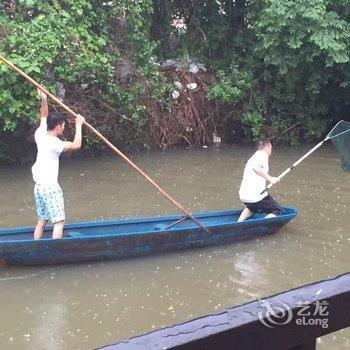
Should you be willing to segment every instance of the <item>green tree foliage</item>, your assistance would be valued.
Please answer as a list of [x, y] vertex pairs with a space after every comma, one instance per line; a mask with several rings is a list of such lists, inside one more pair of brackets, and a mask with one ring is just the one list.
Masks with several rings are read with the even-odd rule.
[[[29, 0], [7, 1], [1, 3], [1, 39], [0, 44], [1, 52], [20, 68], [48, 87], [54, 88], [57, 81], [78, 84], [91, 84], [102, 81], [109, 71], [108, 62], [108, 55], [105, 50], [107, 35], [107, 11], [92, 12], [93, 2], [85, 1], [75, 2], [71, 1], [64, 7], [60, 7], [57, 2], [53, 2]], [[14, 130], [19, 122], [28, 119], [35, 121], [37, 117], [35, 95], [35, 91], [31, 89], [2, 64], [1, 69], [1, 91], [0, 106], [2, 113], [6, 115], [4, 122], [4, 129]], [[102, 63], [107, 66], [105, 70], [101, 70]]]
[[342, 18], [342, 14], [350, 2], [344, 3], [344, 7], [339, 6], [336, 12], [330, 5], [330, 1], [318, 0], [275, 1], [268, 1], [265, 8], [258, 14], [255, 32], [260, 44], [256, 48], [258, 54], [264, 61], [265, 82], [272, 87], [271, 92], [267, 96], [281, 112], [289, 113], [293, 117], [299, 119], [305, 126], [305, 131], [308, 137], [320, 137], [327, 127], [326, 118], [331, 118], [346, 111], [344, 101], [339, 101], [339, 95], [350, 92], [347, 88], [349, 81], [349, 69], [350, 27], [349, 18]]
[[[329, 126], [337, 120], [348, 116], [350, 96], [350, 0], [125, 0], [100, 1], [96, 0], [3, 0], [0, 4], [0, 52], [35, 79], [60, 96], [71, 106], [84, 115], [112, 141], [125, 146], [137, 147], [145, 142], [145, 127], [153, 114], [170, 113], [174, 102], [170, 98], [172, 86], [158, 64], [169, 58], [192, 59], [203, 62], [215, 78], [205, 99], [215, 102], [222, 116], [222, 131], [229, 135], [239, 128], [250, 139], [255, 139], [267, 132], [281, 131], [300, 121], [299, 127], [283, 137], [287, 142], [295, 143], [302, 139], [312, 140], [322, 137]], [[13, 145], [26, 144], [37, 120], [38, 104], [36, 93], [24, 80], [0, 64], [0, 159], [10, 158], [19, 153]], [[87, 136], [87, 149], [100, 150], [100, 144], [91, 136]]]
[[[151, 1], [139, 1], [131, 2], [126, 0], [102, 2], [95, 0], [66, 1], [22, 0], [7, 0], [0, 3], [0, 52], [20, 68], [58, 95], [63, 94], [68, 105], [73, 105], [77, 111], [83, 114], [113, 141], [119, 141], [125, 136], [124, 145], [136, 142], [135, 134], [129, 132], [131, 128], [139, 127], [139, 114], [142, 109], [140, 97], [145, 91], [138, 81], [127, 82], [134, 75], [149, 75], [150, 79], [157, 79], [157, 72], [148, 64], [155, 45], [148, 34], [153, 6]], [[38, 102], [36, 91], [20, 77], [11, 72], [6, 66], [0, 64], [0, 107], [1, 113], [0, 128], [5, 132], [13, 132], [14, 143], [20, 142], [16, 136], [26, 140], [38, 118]], [[117, 67], [122, 59], [129, 64], [127, 72], [120, 78]], [[87, 144], [92, 149], [101, 147], [93, 137], [87, 136]], [[8, 152], [4, 149], [1, 154], [3, 158]], [[129, 83], [119, 84], [119, 79]], [[18, 130], [26, 131], [27, 134], [18, 133]]]

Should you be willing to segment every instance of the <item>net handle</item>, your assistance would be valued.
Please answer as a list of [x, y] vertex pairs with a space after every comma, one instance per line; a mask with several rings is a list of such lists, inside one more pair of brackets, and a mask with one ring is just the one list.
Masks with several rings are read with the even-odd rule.
[[[328, 140], [328, 135], [326, 138], [309, 151], [305, 154], [288, 168], [277, 177], [279, 181], [285, 176], [293, 169], [309, 156], [320, 147]], [[273, 184], [271, 183], [260, 193], [261, 195], [273, 186]]]
[[[299, 159], [291, 166], [288, 168], [277, 177], [279, 181], [293, 169], [309, 156], [320, 147], [324, 144], [323, 143], [330, 139], [332, 139], [350, 131], [350, 129], [348, 130], [343, 131], [333, 136], [330, 136], [332, 132], [336, 129], [338, 125], [344, 121], [342, 120], [337, 123], [327, 135], [326, 138], [309, 151]], [[273, 184], [271, 183], [260, 193], [261, 195], [273, 186]]]

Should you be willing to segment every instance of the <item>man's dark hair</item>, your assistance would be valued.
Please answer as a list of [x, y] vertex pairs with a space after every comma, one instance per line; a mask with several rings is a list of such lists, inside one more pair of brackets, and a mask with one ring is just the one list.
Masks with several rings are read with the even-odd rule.
[[51, 114], [50, 112], [47, 118], [47, 129], [48, 131], [52, 130], [58, 125], [59, 125], [63, 124], [66, 120], [65, 116], [59, 112], [52, 112]]
[[265, 147], [269, 145], [271, 145], [271, 143], [270, 139], [266, 138], [262, 138], [264, 139], [261, 139], [257, 142], [256, 147], [257, 150], [263, 149]]

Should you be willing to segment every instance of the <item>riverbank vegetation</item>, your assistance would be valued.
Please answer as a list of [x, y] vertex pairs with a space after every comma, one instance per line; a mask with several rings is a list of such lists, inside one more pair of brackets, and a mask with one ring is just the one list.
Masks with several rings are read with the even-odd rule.
[[[350, 99], [350, 0], [141, 0], [113, 0], [109, 1], [85, 0], [2, 0], [0, 6], [0, 52], [18, 66], [63, 99], [65, 103], [81, 114], [115, 144], [124, 148], [161, 148], [202, 146], [213, 142], [213, 133], [218, 135], [227, 142], [250, 141], [262, 135], [274, 135], [299, 122], [297, 126], [280, 138], [291, 144], [319, 139], [336, 120], [348, 118]], [[0, 69], [0, 160], [20, 159], [34, 148], [32, 136], [38, 114], [38, 100], [35, 89], [1, 64]], [[85, 149], [94, 152], [102, 152], [102, 145], [89, 133], [85, 139]]]

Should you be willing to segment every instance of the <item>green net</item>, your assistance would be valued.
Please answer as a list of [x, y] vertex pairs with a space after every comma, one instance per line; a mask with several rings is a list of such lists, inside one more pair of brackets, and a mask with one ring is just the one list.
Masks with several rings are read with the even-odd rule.
[[330, 132], [327, 136], [328, 139], [330, 139], [338, 151], [341, 157], [341, 161], [342, 167], [345, 171], [350, 171], [350, 122], [340, 121]]

